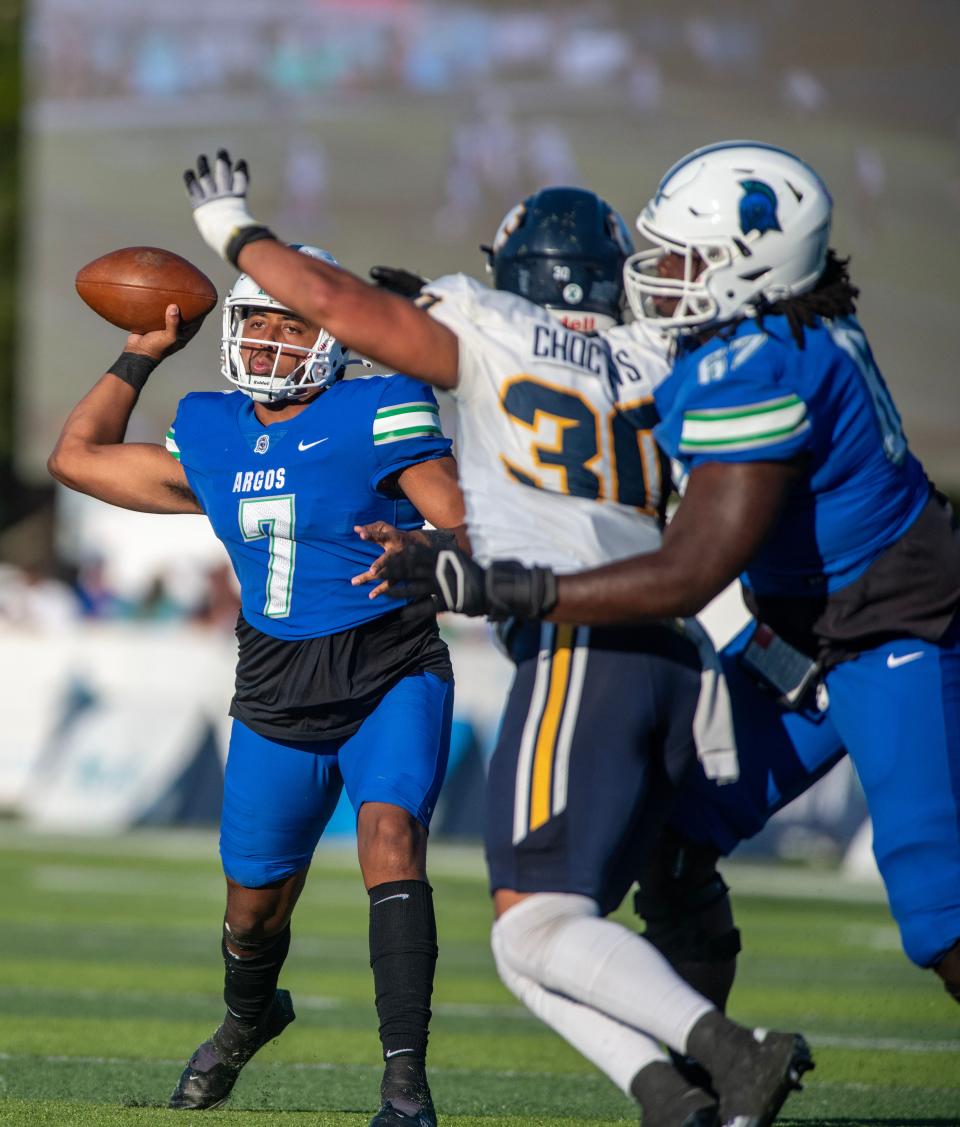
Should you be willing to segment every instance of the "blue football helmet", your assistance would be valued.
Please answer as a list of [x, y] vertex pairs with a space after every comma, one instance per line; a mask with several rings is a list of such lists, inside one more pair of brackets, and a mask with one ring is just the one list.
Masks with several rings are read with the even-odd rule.
[[626, 258], [634, 249], [624, 219], [605, 201], [589, 190], [571, 187], [545, 187], [511, 209], [500, 224], [492, 246], [480, 248], [486, 253], [495, 288], [519, 295], [554, 312], [567, 326], [582, 331], [597, 331], [622, 321], [623, 295], [622, 267]]

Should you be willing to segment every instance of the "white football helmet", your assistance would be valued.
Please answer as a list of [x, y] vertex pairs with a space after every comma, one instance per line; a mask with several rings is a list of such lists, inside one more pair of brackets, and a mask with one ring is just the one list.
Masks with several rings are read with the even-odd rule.
[[[332, 335], [321, 329], [311, 347], [304, 348], [283, 344], [282, 352], [302, 354], [302, 358], [290, 374], [285, 376], [277, 374], [281, 352], [281, 345], [243, 336], [244, 323], [253, 309], [296, 314], [269, 295], [248, 275], [242, 274], [229, 292], [223, 303], [223, 324], [221, 345], [222, 373], [229, 382], [257, 402], [270, 402], [278, 400], [298, 400], [315, 391], [331, 384], [341, 377], [348, 362], [347, 352]], [[241, 349], [251, 347], [276, 350], [274, 365], [271, 373], [259, 375], [247, 372]], [[292, 249], [335, 266], [339, 265], [334, 257], [322, 249], [300, 244], [289, 244]]]
[[[656, 248], [629, 256], [624, 267], [624, 286], [635, 317], [653, 319], [662, 327], [677, 332], [754, 314], [760, 306], [803, 293], [814, 286], [826, 263], [833, 200], [818, 174], [799, 158], [780, 148], [752, 141], [728, 141], [697, 149], [673, 166], [661, 180], [656, 194], [637, 219], [636, 228]], [[684, 257], [683, 278], [659, 277], [657, 264], [671, 252]], [[656, 300], [676, 299], [671, 313], [659, 311]]]

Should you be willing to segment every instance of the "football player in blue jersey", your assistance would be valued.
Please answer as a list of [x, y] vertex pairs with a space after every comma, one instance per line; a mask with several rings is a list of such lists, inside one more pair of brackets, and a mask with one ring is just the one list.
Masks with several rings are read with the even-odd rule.
[[[436, 1121], [424, 1067], [438, 936], [425, 860], [428, 829], [447, 764], [453, 692], [451, 664], [429, 603], [395, 606], [371, 601], [349, 581], [380, 552], [357, 538], [353, 526], [376, 519], [418, 530], [426, 518], [455, 537], [462, 533], [463, 510], [450, 443], [441, 432], [435, 398], [423, 384], [401, 375], [341, 379], [351, 359], [335, 338], [276, 301], [247, 276], [241, 276], [223, 304], [222, 371], [234, 391], [191, 393], [181, 400], [165, 446], [123, 442], [129, 418], [152, 368], [184, 344], [198, 325], [181, 326], [177, 306], [169, 306], [164, 330], [128, 337], [123, 354], [70, 414], [48, 465], [62, 483], [113, 504], [142, 512], [205, 514], [230, 556], [241, 588], [234, 718], [224, 783], [220, 849], [228, 889], [222, 940], [227, 1013], [219, 1029], [193, 1053], [169, 1102], [173, 1109], [206, 1109], [225, 1102], [245, 1062], [295, 1018], [289, 993], [277, 983], [290, 943], [290, 920], [319, 839], [344, 787], [357, 815], [358, 861], [370, 903], [369, 942], [385, 1067], [376, 1127], [431, 1127]], [[296, 255], [333, 263], [327, 252], [296, 245]]]
[[[490, 774], [486, 839], [495, 914], [492, 944], [502, 980], [537, 1014], [641, 1102], [648, 1127], [767, 1127], [812, 1061], [801, 1036], [741, 1028], [682, 980], [650, 942], [604, 917], [631, 884], [633, 858], [663, 816], [662, 796], [696, 750], [721, 775], [733, 765], [728, 724], [716, 723], [711, 744], [703, 720], [724, 714], [722, 684], [684, 626], [659, 622], [637, 631], [610, 620], [610, 631], [521, 623], [509, 644], [518, 669]], [[620, 217], [593, 194], [571, 189], [545, 190], [510, 212], [492, 248], [504, 252], [502, 289], [490, 290], [461, 274], [430, 282], [418, 306], [331, 266], [294, 255], [247, 211], [247, 167], [221, 151], [212, 169], [204, 157], [186, 177], [197, 226], [208, 244], [302, 314], [322, 324], [352, 348], [453, 392], [461, 405], [459, 459], [472, 539], [482, 559], [509, 543], [530, 562], [546, 559], [564, 570], [657, 548], [659, 459], [647, 432], [648, 391], [667, 371], [654, 329], [630, 334], [617, 325], [625, 244]], [[715, 1093], [685, 1082], [669, 1062], [661, 1043], [696, 1056], [709, 1070]], [[554, 576], [547, 567], [495, 567], [507, 598]], [[454, 571], [461, 559], [447, 552]]]
[[[906, 954], [917, 965], [934, 969], [952, 997], [960, 999], [960, 532], [950, 508], [907, 445], [899, 417], [855, 313], [857, 290], [829, 242], [833, 201], [817, 172], [791, 153], [759, 142], [724, 142], [692, 152], [668, 172], [636, 224], [654, 248], [637, 254], [624, 267], [628, 297], [636, 318], [663, 326], [676, 338], [672, 373], [656, 390], [659, 444], [679, 463], [686, 480], [682, 500], [657, 552], [576, 575], [519, 580], [515, 564], [480, 569], [469, 561], [427, 551], [393, 559], [392, 571], [476, 614], [488, 611], [493, 600], [502, 612], [595, 624], [696, 612], [738, 575], [754, 620], [723, 654], [739, 733], [741, 780], [724, 791], [697, 777], [679, 803], [659, 872], [646, 877], [639, 901], [663, 947], [698, 974], [711, 957], [732, 961], [735, 949], [709, 951], [711, 934], [729, 930], [729, 913], [714, 862], [824, 773], [846, 748], [863, 785], [873, 823], [875, 854]], [[703, 990], [721, 1003], [732, 979], [722, 974]]]

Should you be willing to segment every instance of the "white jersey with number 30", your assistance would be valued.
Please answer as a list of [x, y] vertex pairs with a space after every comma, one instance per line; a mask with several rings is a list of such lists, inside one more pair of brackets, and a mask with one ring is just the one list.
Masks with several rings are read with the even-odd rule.
[[593, 335], [566, 329], [552, 313], [514, 294], [493, 290], [464, 275], [450, 275], [428, 284], [417, 302], [458, 336], [459, 349], [457, 458], [474, 555], [480, 563], [509, 558], [568, 572], [657, 549], [660, 542], [660, 519], [669, 485], [667, 464], [656, 445], [651, 431], [657, 420], [652, 391], [668, 372], [664, 338], [646, 325], [621, 326]]

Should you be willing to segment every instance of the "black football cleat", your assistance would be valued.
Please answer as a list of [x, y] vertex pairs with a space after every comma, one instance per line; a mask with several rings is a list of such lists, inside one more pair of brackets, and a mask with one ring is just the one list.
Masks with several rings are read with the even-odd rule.
[[219, 1107], [227, 1100], [243, 1067], [261, 1047], [279, 1035], [295, 1018], [291, 996], [287, 990], [278, 989], [271, 1007], [261, 1022], [254, 1026], [242, 1026], [229, 1013], [210, 1039], [200, 1045], [189, 1060], [168, 1103], [169, 1108], [177, 1110], [207, 1110]]
[[386, 1061], [380, 1091], [381, 1107], [371, 1121], [370, 1127], [437, 1127], [437, 1119], [423, 1061], [413, 1055], [407, 1053], [390, 1057]]
[[800, 1034], [778, 1033], [755, 1029], [753, 1036], [757, 1050], [740, 1058], [737, 1066], [731, 1069], [722, 1077], [713, 1077], [720, 1096], [720, 1121], [724, 1127], [770, 1127], [790, 1093], [802, 1089], [801, 1076], [815, 1067], [810, 1050], [805, 1039]]
[[675, 1066], [665, 1061], [655, 1061], [641, 1069], [631, 1083], [630, 1091], [641, 1107], [641, 1127], [719, 1127], [718, 1105], [714, 1096], [695, 1085], [688, 1083]]
[[709, 1073], [695, 1058], [669, 1050], [669, 1055], [673, 1066], [690, 1087], [697, 1087], [708, 1093], [714, 1100], [718, 1099], [717, 1094], [712, 1085], [712, 1080]]
[[405, 1100], [401, 1097], [395, 1097], [386, 1101], [370, 1122], [370, 1127], [437, 1127], [437, 1119], [431, 1098], [424, 1104]]

